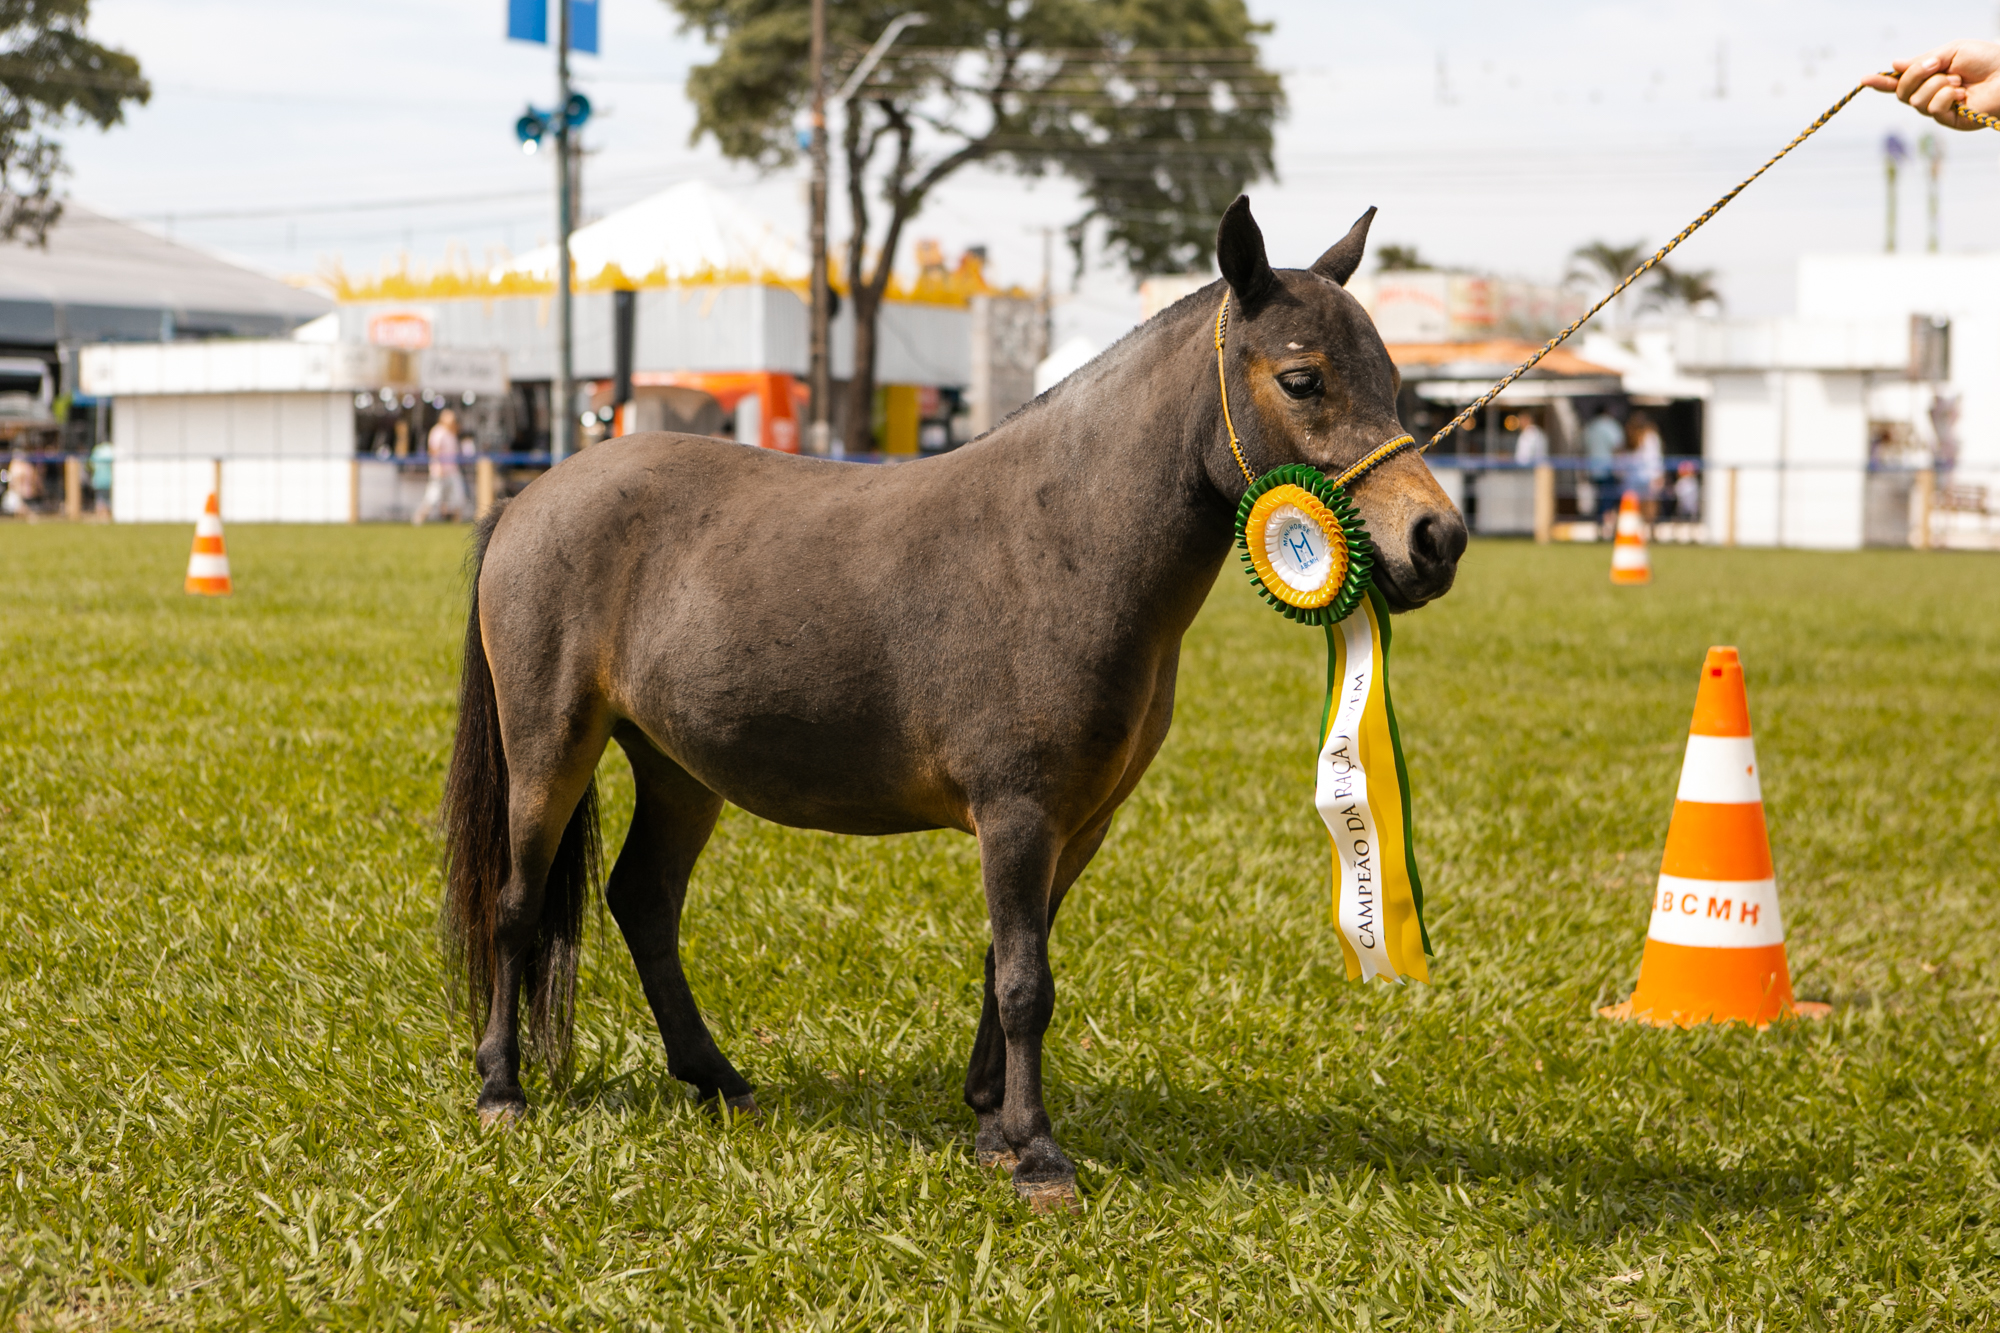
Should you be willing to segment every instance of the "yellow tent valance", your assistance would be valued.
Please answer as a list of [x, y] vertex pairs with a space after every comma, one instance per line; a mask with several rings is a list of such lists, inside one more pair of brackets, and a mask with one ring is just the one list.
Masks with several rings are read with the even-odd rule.
[[[321, 279], [338, 302], [473, 299], [553, 295], [554, 280], [503, 268], [478, 270], [450, 265], [426, 272], [404, 267], [367, 277], [354, 277], [337, 268]], [[794, 278], [746, 269], [715, 269], [669, 277], [663, 266], [636, 278], [613, 264], [607, 264], [593, 275], [576, 274], [572, 289], [582, 292], [680, 287], [691, 288], [760, 284], [786, 287], [807, 300], [810, 285]], [[893, 274], [886, 292], [886, 300], [962, 307], [975, 295], [1029, 296], [1022, 288], [997, 288], [987, 281], [980, 258], [968, 253], [952, 271], [935, 264], [926, 264], [913, 284]], [[832, 288], [845, 296], [850, 288], [836, 263], [830, 276]]]

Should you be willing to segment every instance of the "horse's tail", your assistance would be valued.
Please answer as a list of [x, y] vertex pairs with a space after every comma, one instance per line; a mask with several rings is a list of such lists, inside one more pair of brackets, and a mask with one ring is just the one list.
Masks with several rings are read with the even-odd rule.
[[[482, 1030], [488, 1018], [497, 966], [498, 903], [510, 872], [509, 783], [494, 682], [481, 635], [478, 596], [479, 574], [501, 507], [496, 505], [477, 525], [469, 561], [469, 611], [463, 650], [456, 737], [444, 790], [442, 821], [445, 845], [443, 927], [447, 951], [477, 1029]], [[570, 817], [549, 874], [524, 979], [530, 998], [527, 1044], [559, 1083], [568, 1073], [574, 1014], [574, 994], [584, 906], [596, 885], [601, 857], [597, 797], [594, 779]]]

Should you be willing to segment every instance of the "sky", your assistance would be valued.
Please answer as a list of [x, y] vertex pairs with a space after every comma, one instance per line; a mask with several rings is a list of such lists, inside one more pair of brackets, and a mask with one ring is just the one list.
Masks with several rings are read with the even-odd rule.
[[[1282, 74], [1291, 109], [1278, 131], [1277, 176], [1248, 189], [1275, 264], [1304, 265], [1375, 205], [1374, 241], [1416, 245], [1427, 259], [1528, 279], [1559, 280], [1579, 243], [1665, 240], [1870, 71], [1952, 37], [2000, 37], [1997, 1], [1570, 0], [1510, 6], [1450, 0], [1374, 4], [1251, 0], [1269, 64]], [[511, 126], [529, 101], [547, 106], [555, 78], [548, 48], [504, 40], [504, 0], [94, 0], [92, 33], [138, 56], [156, 92], [117, 129], [68, 131], [69, 195], [86, 205], [273, 274], [374, 273], [406, 256], [417, 266], [522, 251], [553, 236], [551, 159], [521, 154]], [[803, 167], [760, 175], [689, 139], [694, 117], [682, 85], [709, 50], [657, 0], [602, 0], [603, 57], [575, 56], [576, 83], [594, 99], [583, 207], [594, 216], [689, 178], [728, 184], [755, 210], [804, 234]], [[1929, 125], [1884, 95], [1867, 93], [1678, 251], [1676, 263], [1714, 271], [1731, 315], [1787, 313], [1799, 254], [1880, 250], [1884, 236], [1883, 136], [1917, 138]], [[983, 243], [999, 280], [1034, 287], [1042, 280], [1045, 229], [1065, 227], [1082, 209], [1072, 188], [983, 170], [955, 176], [905, 234], [940, 239], [948, 254]], [[1987, 250], [2000, 241], [2000, 135], [1944, 133], [1940, 235], [1945, 251]], [[1058, 331], [1108, 343], [1139, 318], [1134, 278], [1096, 253], [1079, 280], [1057, 243]], [[1907, 251], [1925, 244], [1925, 181], [1914, 166], [1902, 172], [1900, 241]]]

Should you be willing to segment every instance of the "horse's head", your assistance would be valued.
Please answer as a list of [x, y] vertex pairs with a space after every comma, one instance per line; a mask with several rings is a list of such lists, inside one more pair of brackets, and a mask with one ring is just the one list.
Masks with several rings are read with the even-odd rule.
[[[1399, 375], [1369, 315], [1343, 287], [1362, 259], [1372, 208], [1307, 270], [1272, 270], [1246, 196], [1227, 209], [1218, 232], [1217, 261], [1229, 289], [1225, 367], [1231, 412], [1247, 464], [1257, 476], [1283, 464], [1305, 462], [1334, 477], [1373, 449], [1405, 433], [1396, 411]], [[1377, 550], [1376, 580], [1393, 610], [1411, 610], [1448, 592], [1467, 538], [1463, 520], [1415, 450], [1405, 450], [1354, 482], [1350, 490]], [[1204, 459], [1211, 480], [1228, 497], [1242, 494], [1245, 480], [1223, 437]]]

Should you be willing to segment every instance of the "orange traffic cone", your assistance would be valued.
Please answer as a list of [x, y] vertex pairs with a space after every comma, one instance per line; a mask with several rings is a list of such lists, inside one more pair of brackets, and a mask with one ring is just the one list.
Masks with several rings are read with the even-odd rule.
[[219, 501], [216, 493], [211, 492], [198, 519], [184, 586], [186, 593], [208, 595], [229, 595], [232, 591], [229, 565], [224, 546], [223, 529], [219, 513]]
[[1704, 665], [1637, 986], [1628, 1001], [1599, 1010], [1604, 1017], [1680, 1026], [1741, 1020], [1761, 1027], [1780, 1017], [1824, 1017], [1830, 1006], [1794, 1001], [1741, 668], [1736, 648], [1711, 647]]
[[1646, 584], [1650, 582], [1650, 566], [1644, 527], [1636, 494], [1628, 489], [1622, 497], [1617, 522], [1610, 577], [1613, 584]]

